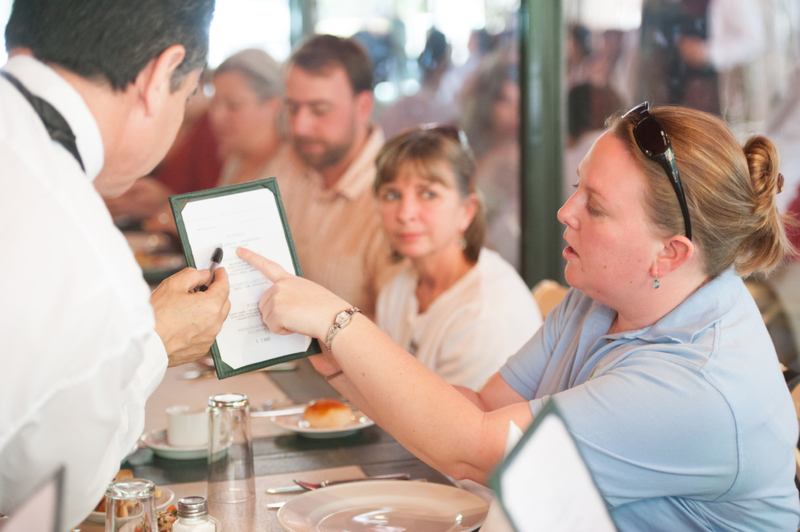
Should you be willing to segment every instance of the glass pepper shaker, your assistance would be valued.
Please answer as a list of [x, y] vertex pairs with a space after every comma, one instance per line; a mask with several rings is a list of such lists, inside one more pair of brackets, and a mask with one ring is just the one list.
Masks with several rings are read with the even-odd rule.
[[216, 527], [214, 522], [209, 518], [207, 501], [204, 497], [196, 496], [182, 498], [178, 502], [178, 519], [173, 523], [172, 532], [216, 532]]

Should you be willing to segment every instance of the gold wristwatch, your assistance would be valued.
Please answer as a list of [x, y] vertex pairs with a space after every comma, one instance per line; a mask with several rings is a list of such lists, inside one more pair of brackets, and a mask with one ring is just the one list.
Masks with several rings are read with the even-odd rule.
[[329, 330], [325, 344], [328, 351], [332, 351], [331, 345], [333, 339], [338, 332], [350, 323], [352, 318], [355, 313], [361, 313], [360, 308], [352, 307], [338, 313], [335, 317], [332, 325]]

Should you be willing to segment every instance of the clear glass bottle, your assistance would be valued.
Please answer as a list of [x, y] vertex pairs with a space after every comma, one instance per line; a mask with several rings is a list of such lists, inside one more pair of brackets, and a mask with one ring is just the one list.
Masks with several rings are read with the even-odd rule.
[[183, 498], [178, 501], [178, 519], [173, 523], [172, 532], [216, 532], [216, 524], [209, 518], [207, 502], [204, 497], [196, 496]]

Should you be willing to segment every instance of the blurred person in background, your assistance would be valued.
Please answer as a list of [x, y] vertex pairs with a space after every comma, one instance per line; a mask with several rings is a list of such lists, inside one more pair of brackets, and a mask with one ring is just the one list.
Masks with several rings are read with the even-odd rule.
[[289, 142], [262, 173], [262, 177], [277, 177], [301, 268], [304, 276], [351, 300], [368, 316], [374, 316], [375, 303], [379, 289], [392, 273], [391, 251], [384, 236], [372, 191], [375, 175], [375, 157], [385, 140], [381, 128], [371, 122], [373, 103], [373, 69], [366, 51], [357, 41], [329, 35], [315, 35], [306, 40], [288, 59], [285, 81], [284, 100], [288, 126]]
[[451, 65], [450, 60], [451, 48], [443, 33], [434, 28], [429, 33], [425, 48], [418, 58], [419, 68], [422, 76], [420, 89], [416, 94], [402, 98], [388, 109], [381, 118], [381, 124], [387, 139], [407, 129], [426, 123], [456, 124], [457, 120], [457, 110], [453, 100], [444, 100], [440, 98], [439, 88], [443, 77]]
[[483, 59], [495, 49], [497, 39], [491, 35], [484, 29], [475, 29], [470, 34], [468, 45], [469, 57], [464, 64], [449, 68], [443, 77], [437, 95], [438, 101], [453, 102], [460, 109], [461, 93], [466, 82], [477, 72]]
[[402, 271], [380, 291], [376, 322], [394, 341], [450, 384], [464, 386], [476, 391], [515, 353], [525, 344], [541, 325], [542, 317], [529, 289], [511, 265], [494, 252], [483, 247], [486, 225], [483, 206], [476, 192], [474, 180], [475, 164], [468, 148], [461, 143], [458, 130], [448, 125], [407, 131], [388, 141], [378, 155], [375, 191], [387, 237], [394, 251], [408, 260]]
[[[233, 55], [221, 63], [213, 73], [214, 95], [202, 118], [203, 130], [196, 129], [195, 134], [208, 130], [210, 136], [214, 139], [213, 146], [203, 140], [208, 137], [193, 136], [187, 139], [187, 150], [180, 150], [181, 155], [190, 153], [196, 156], [187, 161], [191, 161], [192, 167], [183, 167], [183, 175], [205, 176], [203, 188], [176, 190], [172, 193], [182, 193], [245, 182], [264, 177], [263, 170], [278, 152], [285, 141], [281, 129], [281, 114], [283, 83], [280, 65], [261, 49], [246, 49]], [[166, 201], [162, 207], [145, 222], [146, 230], [176, 234], [177, 231], [171, 209]], [[220, 164], [207, 164], [201, 168], [195, 168], [210, 159], [224, 162]], [[213, 152], [200, 153], [199, 149], [208, 150], [213, 148]], [[164, 170], [172, 170], [171, 165]], [[217, 172], [212, 177], [211, 171]]]
[[567, 87], [572, 87], [590, 81], [592, 70], [592, 56], [591, 33], [586, 26], [575, 24], [567, 27]]
[[145, 0], [110, 3], [104, 0], [16, 0], [4, 35], [11, 55], [0, 77], [0, 169], [4, 189], [0, 201], [0, 246], [16, 257], [2, 266], [6, 278], [0, 322], [3, 368], [0, 374], [0, 513], [10, 514], [62, 466], [66, 469], [60, 529], [69, 530], [90, 514], [144, 428], [145, 403], [170, 366], [198, 359], [208, 351], [230, 309], [227, 275], [222, 267], [206, 292], [193, 292], [211, 279], [209, 272], [188, 268], [164, 281], [152, 294], [122, 233], [115, 227], [103, 200], [124, 193], [136, 179], [149, 173], [166, 154], [182, 122], [187, 99], [195, 89], [208, 52], [208, 33], [214, 10], [214, 0]]
[[390, 22], [390, 27], [388, 33], [379, 33], [362, 29], [351, 37], [360, 43], [366, 50], [373, 65], [373, 83], [376, 84], [398, 78], [399, 69], [405, 69], [405, 52], [404, 48], [405, 38], [405, 26], [399, 18], [393, 17]]
[[231, 56], [220, 64], [213, 74], [214, 94], [209, 111], [212, 128], [218, 142], [220, 156], [224, 161], [224, 166], [216, 185], [221, 186], [251, 181], [260, 177], [265, 166], [273, 159], [284, 143], [280, 125], [283, 90], [283, 81], [281, 73], [281, 65], [261, 49], [246, 49]]
[[644, 98], [663, 103], [682, 105], [717, 114], [722, 113], [719, 84], [719, 73], [756, 59], [766, 47], [766, 32], [761, 8], [756, 0], [646, 0], [643, 6], [639, 69], [640, 93]]
[[501, 51], [487, 58], [476, 76], [468, 82], [463, 93], [461, 123], [477, 161], [475, 178], [478, 188], [484, 196], [487, 210], [487, 245], [500, 253], [502, 257], [516, 268], [520, 267], [519, 239], [520, 235], [520, 177], [519, 156], [520, 95], [517, 66], [511, 53]]

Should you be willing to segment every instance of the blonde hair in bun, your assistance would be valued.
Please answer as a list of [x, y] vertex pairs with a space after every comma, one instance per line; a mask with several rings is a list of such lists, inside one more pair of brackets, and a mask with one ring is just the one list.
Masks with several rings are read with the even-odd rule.
[[743, 149], [747, 162], [751, 181], [753, 197], [753, 221], [752, 232], [741, 244], [740, 258], [736, 263], [737, 270], [749, 272], [758, 271], [767, 271], [778, 265], [786, 254], [795, 254], [796, 250], [792, 249], [785, 232], [786, 225], [790, 223], [794, 224], [778, 213], [775, 196], [779, 191], [779, 155], [776, 146], [764, 136], [753, 136], [745, 144]]
[[[769, 140], [760, 136], [752, 137], [743, 149], [725, 123], [714, 115], [682, 107], [660, 107], [651, 109], [651, 114], [661, 121], [670, 138], [685, 193], [693, 228], [693, 240], [708, 276], [713, 278], [734, 264], [738, 275], [746, 276], [756, 272], [767, 272], [779, 264], [786, 255], [795, 253], [783, 228], [787, 220], [777, 210], [775, 196], [778, 192], [778, 172], [779, 160], [777, 150]], [[633, 137], [633, 117], [618, 117], [610, 119], [609, 128], [625, 143], [647, 177], [644, 206], [655, 228], [666, 236], [684, 234], [682, 213], [674, 191], [662, 167], [645, 156], [638, 147]]]

